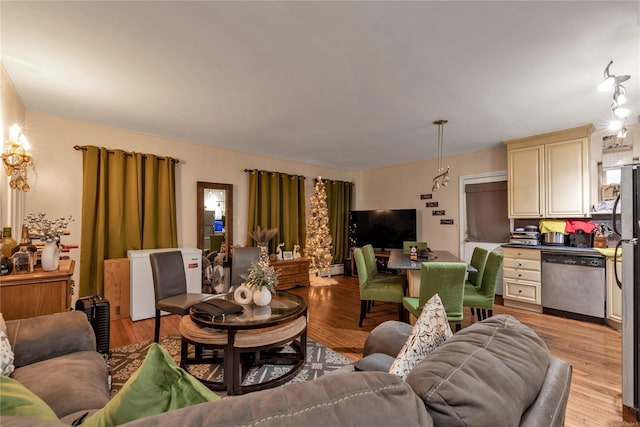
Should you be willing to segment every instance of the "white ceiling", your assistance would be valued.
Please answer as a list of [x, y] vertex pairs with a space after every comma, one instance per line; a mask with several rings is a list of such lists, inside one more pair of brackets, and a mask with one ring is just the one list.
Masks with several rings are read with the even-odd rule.
[[346, 169], [365, 169], [436, 157], [437, 153], [437, 127], [431, 122], [441, 118], [450, 120], [444, 129], [444, 155], [448, 155], [500, 146], [500, 141], [592, 123], [600, 129], [611, 117], [611, 93], [601, 93], [596, 88], [610, 59], [612, 73], [633, 75], [625, 84], [634, 122], [640, 113], [640, 2], [584, 1], [550, 2], [497, 1], [445, 2], [172, 2], [168, 1], [106, 2], [18, 2], [0, 1], [2, 60], [27, 109], [204, 144]]

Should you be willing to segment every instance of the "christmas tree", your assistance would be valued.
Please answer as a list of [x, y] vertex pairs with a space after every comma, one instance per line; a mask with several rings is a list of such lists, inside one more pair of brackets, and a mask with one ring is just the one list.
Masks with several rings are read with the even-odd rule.
[[332, 259], [331, 250], [332, 239], [329, 233], [327, 199], [325, 186], [321, 177], [317, 177], [315, 185], [314, 192], [310, 199], [310, 203], [311, 213], [308, 221], [306, 245], [306, 251], [307, 255], [310, 259], [310, 272], [317, 275], [323, 271], [330, 276], [330, 267]]

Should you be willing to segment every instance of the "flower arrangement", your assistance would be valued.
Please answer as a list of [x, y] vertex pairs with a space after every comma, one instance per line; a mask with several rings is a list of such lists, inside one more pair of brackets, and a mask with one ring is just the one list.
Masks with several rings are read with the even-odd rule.
[[60, 237], [65, 231], [70, 222], [74, 221], [72, 216], [56, 218], [57, 219], [50, 220], [46, 218], [46, 214], [42, 212], [36, 213], [29, 213], [25, 219], [25, 223], [29, 229], [29, 235], [37, 237], [40, 241], [47, 242], [53, 241], [59, 243]]
[[269, 264], [268, 260], [262, 258], [252, 263], [246, 275], [241, 275], [242, 278], [246, 280], [248, 286], [252, 288], [262, 290], [266, 289], [275, 295], [275, 290], [278, 283], [278, 277], [281, 273], [275, 270], [274, 267]]

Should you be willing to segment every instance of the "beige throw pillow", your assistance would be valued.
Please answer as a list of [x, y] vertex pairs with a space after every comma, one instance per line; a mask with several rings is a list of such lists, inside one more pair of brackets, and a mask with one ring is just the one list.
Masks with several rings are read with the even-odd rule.
[[449, 338], [453, 336], [444, 307], [438, 294], [435, 294], [425, 305], [422, 312], [417, 320], [412, 332], [391, 366], [389, 372], [398, 376], [404, 380], [412, 369], [417, 365], [430, 353]]
[[0, 314], [0, 375], [8, 376], [15, 370], [14, 363], [14, 354], [10, 343], [7, 334], [7, 328], [1, 312]]

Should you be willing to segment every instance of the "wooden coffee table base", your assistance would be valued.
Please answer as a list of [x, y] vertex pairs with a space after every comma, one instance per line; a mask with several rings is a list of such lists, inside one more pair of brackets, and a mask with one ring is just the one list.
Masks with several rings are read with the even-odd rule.
[[[215, 391], [226, 390], [228, 395], [236, 395], [278, 386], [285, 383], [294, 377], [304, 365], [306, 358], [306, 317], [302, 316], [290, 322], [266, 328], [237, 330], [233, 329], [217, 329], [205, 327], [193, 322], [189, 315], [185, 315], [180, 322], [180, 333], [182, 340], [180, 366], [185, 370], [189, 364], [198, 363], [224, 363], [224, 381], [220, 382], [198, 379], [206, 386]], [[291, 365], [292, 369], [279, 377], [264, 382], [248, 385], [241, 385], [244, 378], [252, 367], [267, 365]], [[222, 350], [223, 358], [217, 357], [206, 358], [202, 357], [201, 349], [213, 349]], [[295, 353], [284, 353], [276, 351], [289, 343], [294, 349]], [[189, 344], [195, 345], [195, 357], [188, 358], [188, 348]]]

